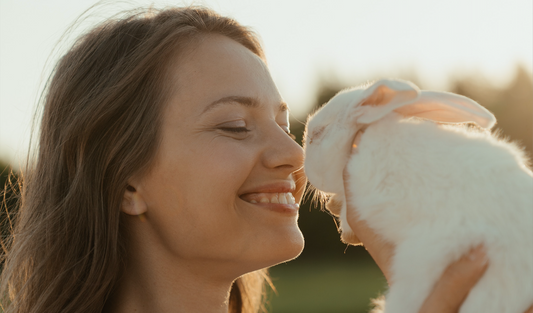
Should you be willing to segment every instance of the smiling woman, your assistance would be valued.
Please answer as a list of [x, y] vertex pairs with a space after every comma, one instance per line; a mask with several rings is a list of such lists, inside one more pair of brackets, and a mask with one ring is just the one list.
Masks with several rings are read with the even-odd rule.
[[298, 256], [303, 248], [303, 237], [297, 225], [298, 207], [306, 181], [299, 174], [303, 164], [303, 149], [289, 136], [288, 107], [283, 101], [266, 67], [262, 49], [253, 33], [230, 19], [203, 8], [176, 8], [159, 11], [136, 11], [121, 19], [107, 21], [79, 39], [57, 66], [46, 91], [37, 162], [28, 172], [15, 231], [8, 246], [0, 293], [4, 312], [257, 312], [261, 309], [264, 284], [269, 281], [265, 268]]
[[[127, 12], [124, 17], [108, 20], [78, 39], [58, 63], [43, 95], [44, 112], [41, 124], [37, 160], [26, 170], [22, 199], [13, 235], [4, 243], [1, 261], [5, 261], [0, 284], [1, 306], [5, 313], [76, 312], [204, 312], [257, 313], [263, 309], [265, 283], [269, 282], [266, 268], [297, 257], [303, 249], [303, 238], [297, 224], [298, 210], [306, 181], [302, 171], [304, 152], [289, 134], [288, 110], [269, 73], [261, 47], [253, 33], [236, 22], [204, 8], [190, 7]], [[485, 269], [482, 248], [471, 257], [450, 266], [426, 301], [422, 312], [455, 313]], [[354, 220], [352, 228], [387, 276], [389, 262], [394, 255], [395, 247], [378, 236], [362, 221]]]
[[[161, 142], [154, 159], [154, 164], [148, 174], [130, 177], [122, 210], [131, 217], [126, 219], [132, 251], [128, 260], [128, 275], [123, 282], [123, 290], [118, 293], [117, 308], [123, 305], [128, 312], [142, 305], [132, 300], [147, 292], [146, 288], [137, 288], [149, 277], [163, 286], [170, 285], [187, 287], [169, 302], [157, 288], [149, 291], [155, 308], [168, 303], [168, 309], [193, 298], [206, 299], [205, 295], [188, 288], [198, 275], [220, 294], [219, 304], [224, 302], [224, 297], [232, 281], [244, 274], [296, 257], [303, 248], [303, 239], [297, 224], [298, 204], [252, 202], [251, 199], [269, 194], [284, 197], [295, 192], [296, 183], [292, 173], [301, 168], [303, 160], [302, 148], [288, 136], [288, 111], [279, 105], [282, 100], [261, 58], [237, 42], [224, 36], [210, 34], [188, 47], [170, 69], [172, 73], [169, 83], [175, 85], [163, 114], [161, 129]], [[140, 214], [145, 214], [145, 222], [134, 217]], [[193, 306], [198, 311], [200, 301]]]

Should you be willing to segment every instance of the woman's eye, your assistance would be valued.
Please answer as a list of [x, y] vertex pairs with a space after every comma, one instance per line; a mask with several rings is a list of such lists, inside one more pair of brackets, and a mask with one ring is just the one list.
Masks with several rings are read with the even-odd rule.
[[219, 129], [223, 130], [224, 131], [235, 133], [245, 133], [251, 131], [245, 127], [220, 127]]

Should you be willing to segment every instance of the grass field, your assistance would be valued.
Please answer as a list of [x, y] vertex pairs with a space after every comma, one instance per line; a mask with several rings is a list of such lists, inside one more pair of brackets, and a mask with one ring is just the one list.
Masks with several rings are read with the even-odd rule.
[[310, 313], [365, 313], [369, 311], [370, 300], [385, 292], [386, 288], [386, 282], [378, 267], [373, 262], [339, 262], [333, 261], [301, 262], [297, 260], [273, 267], [270, 271], [277, 293], [270, 296], [270, 308], [269, 313], [297, 313], [301, 312]]

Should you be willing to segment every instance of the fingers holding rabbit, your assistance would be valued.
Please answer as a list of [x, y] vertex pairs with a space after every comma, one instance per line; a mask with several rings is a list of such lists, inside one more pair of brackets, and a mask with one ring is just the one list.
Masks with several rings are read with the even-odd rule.
[[[478, 246], [458, 260], [449, 265], [439, 280], [435, 285], [431, 293], [426, 299], [419, 312], [420, 313], [455, 313], [460, 312], [461, 305], [464, 303], [470, 292], [486, 272], [488, 265], [488, 260], [484, 246]], [[533, 305], [532, 305], [523, 313], [533, 313]]]
[[439, 280], [438, 280], [429, 296], [425, 300], [419, 312], [420, 313], [454, 313], [459, 312], [460, 307], [467, 297], [470, 291], [482, 277], [486, 270], [488, 265], [485, 251], [483, 246], [478, 246], [458, 260], [448, 266]]

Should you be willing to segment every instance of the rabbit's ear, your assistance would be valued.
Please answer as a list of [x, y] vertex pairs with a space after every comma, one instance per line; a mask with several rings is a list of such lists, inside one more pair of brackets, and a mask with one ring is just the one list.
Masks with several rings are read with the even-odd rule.
[[405, 116], [413, 116], [428, 119], [439, 122], [457, 123], [474, 122], [480, 126], [489, 129], [493, 127], [496, 122], [494, 115], [482, 106], [470, 98], [451, 93], [443, 92], [422, 91], [419, 96], [415, 101], [393, 110]]
[[355, 103], [355, 107], [359, 107], [364, 109], [362, 113], [357, 114], [357, 123], [369, 124], [378, 120], [400, 107], [412, 102], [419, 96], [420, 91], [416, 85], [406, 81], [383, 79], [376, 82], [362, 92], [361, 100]]

